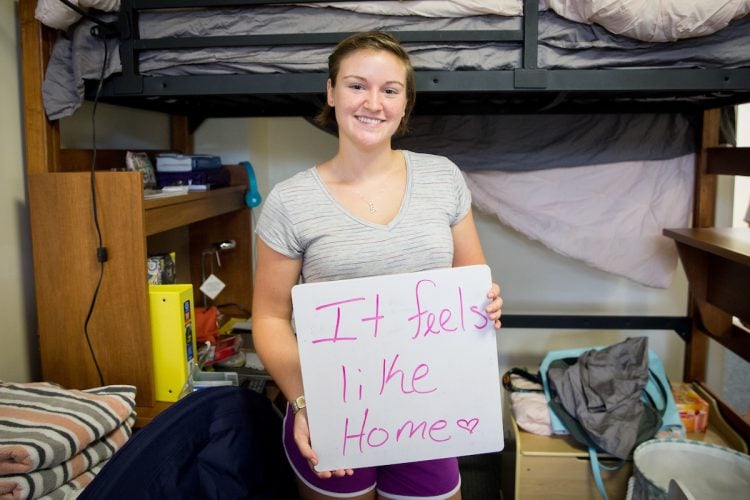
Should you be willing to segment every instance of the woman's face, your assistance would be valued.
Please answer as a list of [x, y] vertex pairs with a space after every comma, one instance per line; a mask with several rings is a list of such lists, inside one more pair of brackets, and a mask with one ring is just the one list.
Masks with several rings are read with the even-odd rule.
[[334, 108], [340, 140], [348, 140], [361, 147], [367, 148], [390, 143], [391, 138], [397, 130], [405, 112], [407, 100], [406, 89], [406, 67], [395, 55], [387, 51], [366, 49], [353, 52], [341, 61], [335, 87], [328, 80], [327, 89], [327, 104]]

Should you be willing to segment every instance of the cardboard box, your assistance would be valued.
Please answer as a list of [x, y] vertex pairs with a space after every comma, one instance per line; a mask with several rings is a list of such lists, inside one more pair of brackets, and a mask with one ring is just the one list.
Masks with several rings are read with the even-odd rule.
[[197, 351], [194, 330], [194, 312], [193, 289], [192, 284], [173, 284], [169, 285], [149, 285], [151, 331], [155, 389], [155, 399], [159, 401], [173, 402], [192, 390], [192, 375], [196, 362], [195, 356]]
[[175, 284], [176, 272], [175, 252], [152, 255], [147, 257], [147, 281], [149, 285], [170, 284]]
[[671, 387], [676, 406], [683, 424], [687, 433], [705, 433], [708, 426], [708, 415], [709, 407], [708, 403], [699, 396], [693, 389], [690, 384], [684, 383], [672, 383]]

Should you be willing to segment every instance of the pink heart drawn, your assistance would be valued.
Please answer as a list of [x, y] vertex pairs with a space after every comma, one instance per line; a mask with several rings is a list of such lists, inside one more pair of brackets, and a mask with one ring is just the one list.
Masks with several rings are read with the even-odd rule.
[[474, 418], [470, 419], [460, 419], [456, 421], [458, 427], [467, 431], [471, 434], [473, 433], [475, 429], [479, 422], [479, 418]]

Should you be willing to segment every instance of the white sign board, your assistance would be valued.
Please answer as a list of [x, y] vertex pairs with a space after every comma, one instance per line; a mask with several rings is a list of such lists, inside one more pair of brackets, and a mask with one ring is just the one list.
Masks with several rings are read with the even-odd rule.
[[491, 283], [490, 269], [486, 266], [471, 266], [397, 275], [298, 285], [293, 288], [292, 295], [312, 446], [319, 459], [318, 470], [333, 470], [493, 452], [503, 449], [500, 382], [494, 326], [484, 312]]

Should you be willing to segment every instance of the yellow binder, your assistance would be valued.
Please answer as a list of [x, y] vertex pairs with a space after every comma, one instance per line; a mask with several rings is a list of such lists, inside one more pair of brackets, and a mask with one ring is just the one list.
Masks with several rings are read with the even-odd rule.
[[159, 401], [173, 402], [178, 400], [195, 364], [196, 349], [193, 292], [192, 284], [149, 285], [151, 327], [155, 388], [155, 399]]

